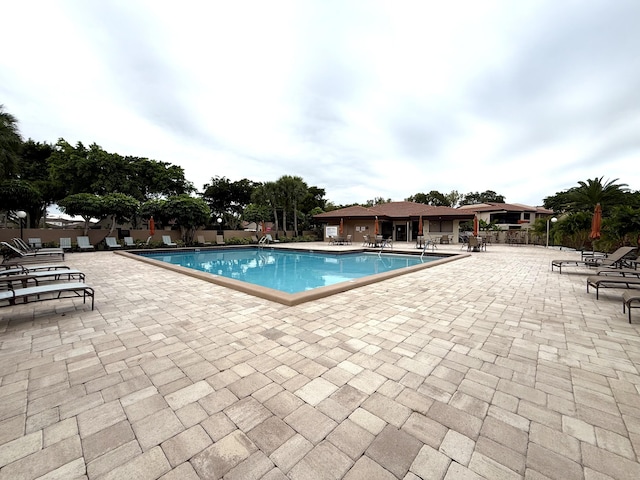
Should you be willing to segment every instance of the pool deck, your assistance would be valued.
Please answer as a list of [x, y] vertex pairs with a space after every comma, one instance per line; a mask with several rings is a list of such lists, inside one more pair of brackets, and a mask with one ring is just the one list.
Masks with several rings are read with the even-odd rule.
[[[633, 311], [631, 326], [622, 312], [622, 289], [602, 289], [599, 300], [586, 291], [587, 268], [565, 268], [562, 274], [550, 270], [551, 259], [578, 258], [578, 253], [531, 246], [490, 245], [486, 252], [295, 306], [283, 305], [108, 252], [68, 253], [65, 263], [86, 273], [87, 283], [95, 288], [95, 310], [73, 299], [0, 308], [0, 479], [268, 479], [528, 479], [640, 479], [640, 311]], [[303, 244], [315, 249], [344, 250], [350, 247]], [[460, 245], [444, 245], [439, 252], [460, 253]]]

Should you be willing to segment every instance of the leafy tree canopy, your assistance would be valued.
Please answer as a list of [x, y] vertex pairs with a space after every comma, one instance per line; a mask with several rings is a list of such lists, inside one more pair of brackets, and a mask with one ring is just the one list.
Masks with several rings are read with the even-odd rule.
[[483, 203], [504, 203], [506, 198], [502, 195], [500, 195], [493, 191], [488, 190], [482, 193], [474, 192], [470, 192], [462, 196], [460, 201], [460, 205], [471, 205]]
[[12, 115], [4, 110], [4, 105], [0, 105], [0, 181], [13, 178], [17, 170], [19, 161], [19, 152], [22, 141], [19, 131], [17, 119]]
[[195, 229], [204, 225], [208, 222], [211, 215], [211, 211], [204, 199], [192, 197], [186, 194], [169, 197], [163, 205], [163, 216], [174, 219], [177, 225], [180, 227], [183, 241], [187, 244], [192, 244], [195, 233]]

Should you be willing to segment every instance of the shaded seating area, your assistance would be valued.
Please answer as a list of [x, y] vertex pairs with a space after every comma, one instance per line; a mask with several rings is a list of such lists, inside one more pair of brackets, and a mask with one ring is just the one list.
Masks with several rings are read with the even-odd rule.
[[604, 266], [618, 268], [622, 268], [625, 258], [637, 249], [634, 247], [620, 247], [614, 252], [606, 257], [596, 256], [581, 256], [581, 259], [564, 259], [552, 260], [551, 265], [552, 272], [556, 266], [561, 274], [562, 272], [562, 268], [567, 266], [586, 267], [602, 267]]
[[88, 236], [77, 236], [77, 242], [78, 248], [82, 251], [88, 251], [95, 250], [95, 246], [91, 244]]

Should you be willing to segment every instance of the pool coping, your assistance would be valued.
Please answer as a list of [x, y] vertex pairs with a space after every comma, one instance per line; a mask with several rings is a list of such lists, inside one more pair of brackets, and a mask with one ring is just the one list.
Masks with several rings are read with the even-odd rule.
[[[437, 266], [472, 256], [468, 253], [450, 254], [429, 254], [443, 258], [421, 264], [367, 276], [360, 279], [356, 279], [292, 294], [238, 280], [233, 279], [172, 264], [140, 255], [142, 253], [174, 253], [182, 251], [206, 251], [213, 250], [218, 251], [223, 248], [216, 248], [149, 249], [130, 251], [113, 251], [119, 255], [156, 266], [251, 295], [288, 306], [293, 306], [330, 296], [357, 288], [421, 270]], [[365, 248], [357, 248], [335, 252], [329, 252], [312, 248], [297, 247], [294, 249], [306, 252], [341, 254], [364, 252], [373, 253], [378, 251]], [[387, 251], [386, 254], [416, 255], [416, 253], [401, 251]], [[247, 248], [252, 246], [243, 245], [235, 247]], [[282, 250], [291, 251], [291, 248], [282, 248]], [[233, 245], [223, 249], [234, 249]], [[268, 248], [276, 250], [276, 245]]]

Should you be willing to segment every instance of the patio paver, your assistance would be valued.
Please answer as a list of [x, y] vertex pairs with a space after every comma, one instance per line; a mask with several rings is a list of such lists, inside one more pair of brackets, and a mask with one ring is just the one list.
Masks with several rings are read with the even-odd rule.
[[[543, 479], [640, 479], [640, 316], [632, 314], [632, 325], [622, 313], [621, 290], [605, 289], [598, 300], [586, 290], [587, 267], [559, 274], [550, 270], [550, 259], [579, 257], [578, 253], [531, 246], [489, 245], [487, 252], [292, 307], [288, 307], [104, 251], [68, 254], [65, 263], [84, 272], [97, 293], [93, 312], [77, 301], [33, 303], [0, 309], [0, 479], [81, 478], [104, 480], [113, 478], [336, 479]], [[346, 250], [352, 247], [310, 244], [315, 249]], [[459, 254], [459, 245], [443, 245], [437, 250]], [[394, 250], [415, 250], [414, 244], [395, 243]]]

